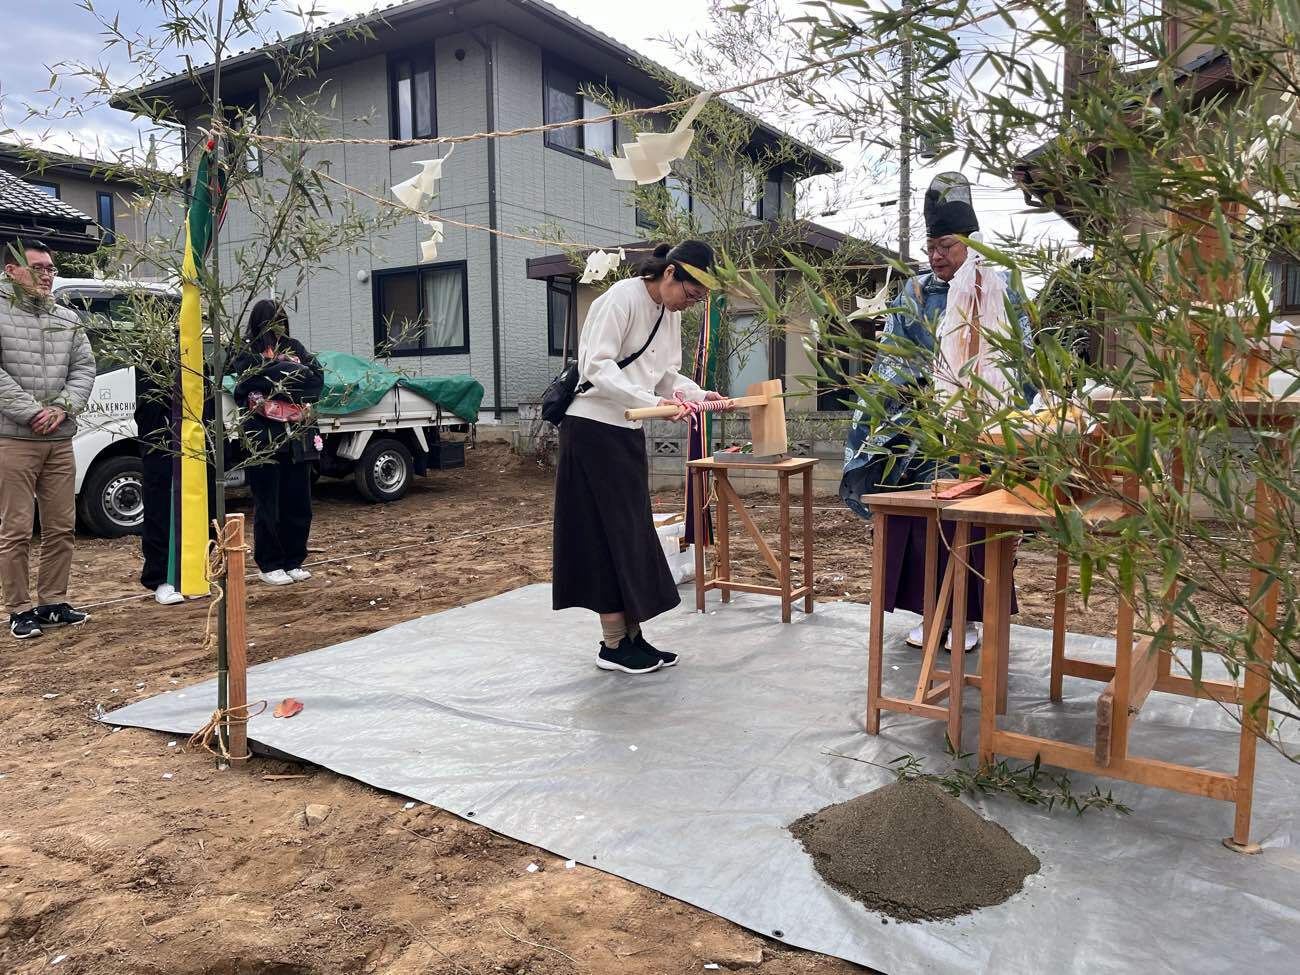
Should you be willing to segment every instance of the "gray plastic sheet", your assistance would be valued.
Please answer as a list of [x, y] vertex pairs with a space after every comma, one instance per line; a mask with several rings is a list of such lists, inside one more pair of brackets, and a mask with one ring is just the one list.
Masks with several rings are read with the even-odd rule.
[[[1048, 813], [999, 796], [971, 803], [1040, 856], [1043, 869], [1006, 903], [951, 922], [890, 924], [825, 885], [785, 826], [805, 813], [886, 784], [890, 772], [825, 754], [837, 752], [879, 762], [910, 752], [934, 769], [947, 768], [941, 723], [886, 713], [877, 737], [862, 733], [868, 608], [835, 602], [782, 626], [775, 600], [747, 595], [697, 616], [687, 587], [683, 606], [646, 626], [652, 641], [682, 653], [681, 666], [635, 679], [593, 667], [598, 628], [592, 613], [551, 611], [549, 586], [534, 585], [334, 646], [256, 666], [249, 671], [249, 700], [297, 697], [306, 707], [291, 721], [260, 715], [248, 727], [254, 741], [389, 791], [432, 804], [504, 834], [673, 896], [786, 943], [834, 955], [889, 973], [1296, 973], [1300, 943], [1300, 857], [1296, 853], [1300, 768], [1260, 747], [1253, 835], [1266, 849], [1253, 858], [1229, 852], [1219, 842], [1232, 831], [1230, 804], [1105, 780], [1099, 783], [1133, 808], [1133, 815]], [[1063, 705], [1047, 702], [1048, 633], [1013, 627], [1008, 727], [1090, 741], [1097, 684], [1067, 678]], [[1237, 736], [1219, 705], [1155, 694], [1136, 721], [1132, 752], [1230, 770], [1236, 766]], [[215, 703], [214, 684], [209, 682], [118, 709], [103, 720], [184, 735], [204, 724]], [[914, 684], [920, 655], [902, 645], [914, 617], [901, 613], [887, 619], [886, 684], [899, 694]], [[1106, 659], [1107, 640], [1071, 636], [1071, 654]], [[974, 691], [967, 694], [967, 750], [975, 747], [977, 706]]]

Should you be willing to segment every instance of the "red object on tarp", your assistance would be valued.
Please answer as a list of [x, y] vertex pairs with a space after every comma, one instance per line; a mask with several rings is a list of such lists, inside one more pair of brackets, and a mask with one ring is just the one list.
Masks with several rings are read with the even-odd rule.
[[292, 698], [285, 698], [274, 710], [273, 717], [278, 718], [289, 718], [301, 712], [304, 706], [302, 702]]

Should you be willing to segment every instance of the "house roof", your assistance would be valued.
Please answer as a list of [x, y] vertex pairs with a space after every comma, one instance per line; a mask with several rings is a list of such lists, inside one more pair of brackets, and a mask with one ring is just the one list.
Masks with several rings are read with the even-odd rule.
[[37, 179], [53, 175], [69, 175], [132, 186], [141, 186], [140, 181], [132, 177], [133, 171], [148, 172], [125, 167], [113, 162], [71, 155], [34, 147], [8, 143], [0, 143], [0, 165], [8, 165], [22, 168], [24, 176]]
[[[259, 88], [265, 72], [274, 68], [273, 57], [311, 40], [324, 43], [320, 51], [320, 71], [356, 60], [358, 56], [388, 53], [427, 39], [493, 25], [503, 26], [550, 51], [633, 90], [656, 89], [656, 94], [664, 94], [658, 83], [640, 64], [648, 65], [679, 80], [693, 92], [701, 89], [618, 41], [543, 0], [406, 0], [351, 18], [344, 19], [223, 59], [222, 90], [234, 95]], [[114, 107], [136, 111], [142, 99], [149, 103], [148, 114], [155, 118], [167, 117], [169, 110], [193, 108], [202, 102], [214, 71], [210, 62], [160, 80], [110, 101]], [[731, 106], [755, 124], [754, 141], [760, 146], [789, 142], [799, 160], [797, 176], [837, 173], [843, 168], [834, 158], [789, 136], [753, 115]], [[371, 32], [370, 38], [353, 34], [359, 30]]]
[[[558, 253], [527, 259], [526, 274], [529, 279], [536, 280], [575, 274], [583, 269], [587, 255], [593, 252], [595, 248], [579, 250], [573, 257], [566, 253]], [[835, 253], [848, 245], [862, 245], [866, 242], [810, 221], [798, 221], [795, 227], [798, 233], [798, 245], [825, 253]], [[627, 253], [623, 263], [638, 261], [657, 245], [651, 241], [635, 241], [622, 246]], [[898, 253], [888, 248], [872, 245], [883, 261], [898, 259]], [[759, 223], [745, 229], [759, 237], [770, 230], [769, 225]], [[704, 234], [706, 241], [710, 235]]]
[[[1173, 75], [1174, 84], [1189, 91], [1197, 103], [1224, 90], [1240, 87], [1242, 83], [1235, 71], [1229, 54], [1221, 48], [1211, 48], [1177, 69]], [[1013, 169], [1013, 178], [1022, 191], [1027, 205], [1045, 205], [1048, 194], [1035, 178], [1035, 165], [1056, 143], [1055, 138], [1021, 155]], [[1053, 210], [1077, 228], [1082, 228], [1088, 217], [1066, 200], [1053, 199], [1051, 203]], [[1160, 79], [1153, 76], [1146, 86], [1150, 94], [1156, 98], [1160, 96]]]
[[99, 245], [98, 232], [90, 229], [93, 219], [75, 208], [42, 192], [30, 184], [8, 173], [0, 172], [0, 243], [6, 244], [16, 239], [41, 239], [53, 249], [83, 253], [94, 251]]

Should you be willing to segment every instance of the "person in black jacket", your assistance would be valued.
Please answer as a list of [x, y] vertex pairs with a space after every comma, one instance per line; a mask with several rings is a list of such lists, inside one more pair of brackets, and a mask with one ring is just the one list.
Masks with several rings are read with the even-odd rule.
[[245, 473], [254, 501], [254, 555], [262, 581], [275, 586], [308, 579], [312, 574], [304, 568], [311, 521], [311, 468], [323, 445], [310, 408], [322, 394], [324, 375], [320, 365], [301, 343], [290, 337], [288, 317], [284, 307], [272, 300], [259, 300], [250, 311], [244, 348], [231, 357], [229, 371], [235, 378], [234, 398], [246, 412], [242, 438], [251, 456]]

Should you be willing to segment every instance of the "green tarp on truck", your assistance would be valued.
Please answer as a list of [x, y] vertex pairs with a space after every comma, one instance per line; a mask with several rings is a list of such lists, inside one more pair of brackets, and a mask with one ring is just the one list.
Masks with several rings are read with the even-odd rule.
[[[407, 377], [375, 362], [337, 351], [320, 351], [316, 355], [324, 370], [324, 389], [316, 410], [322, 415], [345, 415], [372, 408], [395, 386], [403, 386], [425, 397], [446, 411], [469, 423], [475, 423], [484, 394], [483, 385], [468, 375], [444, 377]], [[224, 383], [226, 390], [233, 390], [233, 377], [226, 376]]]

